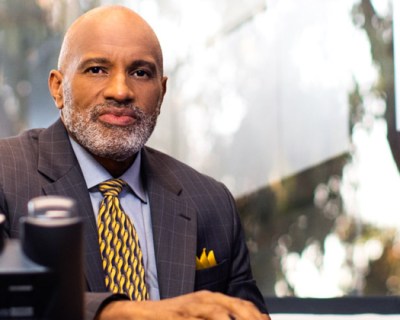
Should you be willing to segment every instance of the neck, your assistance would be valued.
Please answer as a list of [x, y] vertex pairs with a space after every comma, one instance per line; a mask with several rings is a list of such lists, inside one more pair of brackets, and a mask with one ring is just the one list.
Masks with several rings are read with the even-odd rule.
[[70, 137], [76, 142], [82, 146], [87, 151], [92, 155], [97, 162], [101, 165], [115, 178], [117, 178], [121, 176], [134, 162], [136, 158], [137, 153], [123, 161], [119, 161], [99, 156], [96, 155], [91, 152], [85, 147], [81, 144], [78, 141], [73, 134], [69, 133]]
[[136, 158], [136, 154], [131, 157], [127, 159], [122, 161], [118, 161], [93, 155], [97, 162], [98, 162], [115, 178], [117, 178], [121, 176], [134, 162]]

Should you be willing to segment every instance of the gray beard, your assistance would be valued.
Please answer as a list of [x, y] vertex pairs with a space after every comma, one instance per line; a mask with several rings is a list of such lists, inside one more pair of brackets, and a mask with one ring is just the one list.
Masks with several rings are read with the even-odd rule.
[[[123, 105], [116, 102], [112, 102], [91, 106], [89, 112], [85, 114], [74, 112], [70, 91], [66, 89], [64, 93], [65, 100], [62, 112], [64, 124], [71, 135], [76, 141], [94, 155], [104, 158], [111, 159], [117, 161], [123, 161], [135, 155], [146, 143], [154, 130], [159, 112], [159, 108], [156, 109], [154, 113], [150, 114], [145, 113], [138, 107], [131, 105]], [[128, 127], [123, 127], [100, 122], [98, 118], [103, 109], [111, 106], [115, 107], [128, 108], [135, 112], [135, 121], [133, 125]]]

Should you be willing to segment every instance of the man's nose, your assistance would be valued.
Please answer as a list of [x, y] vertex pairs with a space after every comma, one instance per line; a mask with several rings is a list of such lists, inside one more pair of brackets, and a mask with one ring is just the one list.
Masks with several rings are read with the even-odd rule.
[[134, 99], [134, 93], [133, 88], [129, 81], [128, 75], [124, 73], [118, 73], [111, 76], [104, 92], [105, 98], [123, 102], [126, 101], [130, 101]]

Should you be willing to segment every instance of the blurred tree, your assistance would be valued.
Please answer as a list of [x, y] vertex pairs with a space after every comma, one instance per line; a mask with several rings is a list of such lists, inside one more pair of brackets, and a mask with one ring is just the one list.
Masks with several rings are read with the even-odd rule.
[[[1, 121], [9, 120], [13, 122], [10, 134], [14, 134], [26, 127], [27, 121], [27, 112], [29, 105], [29, 98], [32, 88], [30, 79], [31, 75], [32, 63], [35, 58], [36, 50], [40, 45], [49, 35], [49, 30], [46, 24], [46, 13], [39, 7], [35, 1], [13, 0], [2, 0], [0, 3], [0, 28], [1, 32], [0, 43], [1, 50], [0, 57], [0, 75], [3, 80], [0, 84], [4, 89], [0, 91], [3, 95], [8, 95], [2, 97], [3, 104], [1, 106], [4, 113], [9, 117]], [[12, 94], [16, 99], [9, 100]], [[3, 87], [7, 85], [7, 91]]]
[[[398, 168], [400, 168], [400, 133], [396, 130], [395, 109], [394, 70], [393, 31], [393, 16], [391, 11], [383, 17], [376, 11], [371, 0], [361, 0], [360, 3], [353, 7], [353, 18], [354, 24], [365, 31], [370, 42], [372, 59], [378, 69], [377, 81], [368, 94], [371, 94], [385, 101], [386, 109], [384, 115], [387, 125], [387, 135], [392, 154]], [[371, 239], [378, 239], [384, 249], [378, 259], [373, 259], [370, 263], [366, 275], [363, 289], [363, 293], [367, 295], [390, 294], [398, 294], [400, 291], [400, 264], [398, 231], [396, 228], [390, 229], [384, 229], [369, 225], [363, 225], [359, 240], [364, 243]], [[350, 100], [350, 104], [354, 110], [358, 109], [358, 114], [367, 114], [367, 107], [362, 96], [357, 89], [357, 84]], [[362, 117], [356, 117], [353, 124], [362, 122]], [[375, 118], [380, 118], [380, 114], [376, 115], [372, 114]]]
[[359, 4], [353, 7], [353, 20], [355, 25], [365, 30], [371, 45], [371, 52], [372, 58], [379, 70], [377, 82], [371, 90], [372, 93], [381, 98], [386, 102], [386, 108], [385, 117], [388, 127], [388, 139], [396, 164], [400, 169], [400, 133], [396, 131], [395, 122], [394, 70], [393, 39], [393, 27], [392, 20], [393, 16], [391, 12], [385, 16], [380, 16], [374, 8], [371, 0], [361, 0]]
[[[319, 245], [322, 256], [324, 253], [324, 243], [329, 235], [336, 235], [346, 250], [346, 260], [342, 266], [351, 272], [352, 278], [342, 289], [344, 294], [386, 295], [400, 292], [400, 247], [397, 230], [382, 229], [360, 221], [345, 211], [339, 189], [340, 181], [345, 165], [353, 160], [349, 153], [305, 171], [297, 175], [237, 199], [238, 206], [243, 222], [252, 258], [255, 277], [265, 295], [275, 295], [279, 284], [284, 284], [285, 295], [294, 295], [295, 291], [282, 264], [291, 252], [301, 256], [313, 244]], [[352, 13], [354, 25], [364, 30], [370, 42], [372, 59], [378, 68], [378, 80], [368, 93], [362, 92], [357, 82], [348, 97], [349, 109], [349, 125], [351, 133], [356, 125], [367, 125], [365, 120], [368, 115], [364, 94], [373, 95], [384, 101], [387, 107], [384, 116], [388, 125], [388, 139], [398, 167], [400, 168], [400, 133], [395, 131], [394, 102], [394, 74], [392, 24], [392, 12], [384, 16], [379, 16], [370, 0], [362, 0], [353, 7]], [[362, 265], [356, 255], [368, 250], [370, 244], [376, 241], [382, 248], [382, 253], [365, 257], [366, 265]], [[318, 257], [313, 261], [318, 270], [321, 263]], [[379, 113], [374, 117], [383, 117]]]
[[36, 126], [37, 122], [43, 123], [43, 119], [47, 119], [50, 123], [58, 114], [56, 108], [51, 108], [53, 104], [47, 91], [47, 78], [50, 69], [56, 67], [59, 48], [61, 43], [62, 35], [69, 24], [82, 13], [100, 4], [101, 0], [28, 0], [0, 0], [0, 112], [0, 136], [4, 136], [16, 134], [30, 126]]

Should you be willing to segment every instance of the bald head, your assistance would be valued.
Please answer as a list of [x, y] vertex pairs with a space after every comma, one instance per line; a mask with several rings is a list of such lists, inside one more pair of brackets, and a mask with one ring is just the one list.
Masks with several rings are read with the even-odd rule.
[[124, 7], [118, 6], [106, 6], [89, 11], [74, 22], [65, 35], [60, 54], [58, 70], [51, 70], [49, 76], [49, 90], [61, 114], [61, 118], [70, 136], [93, 155], [98, 162], [102, 165], [114, 176], [119, 176], [133, 163], [136, 154], [144, 145], [154, 129], [166, 90], [167, 77], [163, 76], [162, 55], [159, 42], [152, 28], [136, 13]]
[[[62, 44], [58, 61], [58, 69], [62, 71], [66, 70], [69, 64], [74, 62], [74, 58], [78, 57], [83, 47], [88, 45], [88, 41], [97, 36], [101, 36], [103, 42], [108, 42], [107, 37], [120, 37], [121, 39], [129, 34], [137, 42], [145, 42], [155, 54], [155, 57], [163, 74], [163, 62], [162, 51], [156, 34], [147, 22], [143, 18], [133, 11], [123, 6], [114, 5], [112, 6], [104, 6], [93, 9], [78, 18], [70, 27], [66, 33]], [[117, 50], [124, 48], [115, 48]]]

